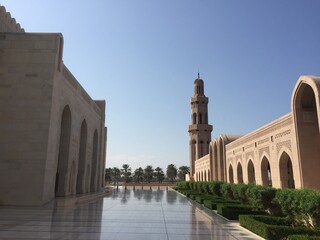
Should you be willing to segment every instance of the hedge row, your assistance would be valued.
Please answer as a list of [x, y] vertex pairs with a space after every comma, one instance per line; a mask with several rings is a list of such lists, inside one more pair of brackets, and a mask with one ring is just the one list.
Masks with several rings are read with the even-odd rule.
[[257, 211], [253, 211], [251, 207], [250, 206], [241, 204], [242, 205], [237, 205], [231, 204], [233, 205], [223, 204], [218, 204], [217, 207], [217, 212], [221, 215], [225, 217], [230, 220], [237, 220], [239, 219], [239, 215], [248, 215], [265, 214], [265, 212]]
[[240, 225], [266, 239], [273, 240], [286, 239], [290, 235], [296, 235], [300, 234], [307, 235], [320, 235], [320, 233], [305, 227], [294, 227], [290, 226], [291, 222], [288, 218], [283, 218], [270, 216], [250, 215], [240, 215], [239, 218]]
[[[177, 184], [178, 188], [177, 190], [191, 199], [213, 210], [217, 210], [219, 214], [231, 220], [238, 220], [239, 214], [264, 214], [264, 212], [258, 211], [254, 211], [251, 206], [245, 203], [248, 201], [246, 193], [248, 187], [244, 184], [240, 185], [233, 185], [221, 183], [222, 182], [214, 183], [203, 182], [197, 183], [192, 183], [186, 184], [182, 182]], [[230, 195], [226, 194], [230, 191]], [[185, 189], [189, 186], [190, 189]]]
[[[270, 187], [266, 187], [258, 185], [224, 183], [219, 181], [217, 182], [178, 182], [178, 188], [184, 188], [195, 191], [199, 193], [210, 194], [216, 196], [223, 196], [225, 199], [238, 201], [245, 204], [249, 204], [254, 210], [261, 211], [266, 211], [266, 212], [277, 216], [286, 215], [294, 226], [305, 226], [312, 229], [319, 228], [320, 226], [320, 192], [314, 190], [306, 189], [299, 190], [295, 189], [277, 189]], [[204, 202], [205, 198], [201, 201]]]
[[281, 205], [283, 213], [289, 217], [293, 222], [296, 226], [304, 225], [310, 228], [316, 228], [320, 227], [320, 193], [309, 189], [296, 190], [292, 189], [285, 189], [277, 191], [276, 195], [275, 200]]
[[320, 236], [316, 236], [302, 235], [291, 235], [286, 239], [291, 240], [320, 240]]
[[246, 204], [250, 204], [253, 209], [260, 211], [266, 211], [273, 214], [279, 214], [279, 205], [273, 202], [275, 195], [277, 190], [273, 188], [254, 185], [238, 184], [227, 183], [221, 182], [177, 182], [178, 189], [187, 189], [191, 190], [196, 191], [203, 194], [210, 194], [218, 197], [222, 197], [228, 200], [234, 200]]

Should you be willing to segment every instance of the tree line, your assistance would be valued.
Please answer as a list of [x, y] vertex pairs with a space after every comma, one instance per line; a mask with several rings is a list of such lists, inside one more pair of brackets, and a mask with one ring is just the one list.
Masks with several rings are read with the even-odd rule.
[[161, 183], [164, 181], [169, 181], [173, 183], [177, 178], [183, 181], [185, 180], [185, 175], [189, 173], [190, 169], [186, 166], [181, 166], [178, 168], [173, 164], [168, 164], [166, 171], [166, 175], [162, 168], [158, 167], [154, 168], [150, 165], [147, 165], [144, 169], [141, 167], [137, 168], [133, 172], [129, 164], [123, 164], [121, 168], [114, 167], [105, 169], [105, 182], [112, 182], [115, 184], [119, 182], [127, 182], [125, 183], [134, 182], [139, 183], [146, 182], [150, 183], [151, 182], [156, 182]]

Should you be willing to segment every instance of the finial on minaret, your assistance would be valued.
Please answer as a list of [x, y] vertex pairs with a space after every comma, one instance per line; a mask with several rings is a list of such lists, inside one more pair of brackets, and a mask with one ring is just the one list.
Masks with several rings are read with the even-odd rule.
[[200, 74], [198, 69], [198, 79], [200, 79]]

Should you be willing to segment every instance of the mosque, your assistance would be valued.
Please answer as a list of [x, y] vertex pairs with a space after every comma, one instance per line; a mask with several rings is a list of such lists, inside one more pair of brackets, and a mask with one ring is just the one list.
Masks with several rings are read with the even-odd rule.
[[80, 194], [97, 193], [104, 187], [104, 178], [106, 143], [105, 108], [105, 100], [93, 100], [63, 63], [63, 36], [59, 33], [26, 33], [5, 8], [0, 5], [0, 153], [0, 205], [43, 205], [58, 197], [66, 198]]
[[212, 126], [208, 124], [208, 99], [204, 94], [204, 83], [198, 74], [198, 78], [194, 82], [194, 95], [191, 99], [191, 125], [189, 125], [190, 173], [190, 178], [196, 181], [225, 181], [231, 183], [249, 183], [278, 188], [310, 188], [320, 190], [320, 131], [319, 127], [320, 111], [320, 76], [301, 76], [298, 80], [292, 93], [291, 102], [291, 112], [245, 135], [231, 135], [221, 134], [218, 138], [211, 140]]

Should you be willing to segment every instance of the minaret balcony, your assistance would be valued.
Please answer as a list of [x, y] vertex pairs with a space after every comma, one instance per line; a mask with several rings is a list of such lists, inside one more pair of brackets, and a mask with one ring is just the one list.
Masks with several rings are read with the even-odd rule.
[[189, 125], [189, 129], [188, 132], [201, 131], [205, 131], [212, 132], [213, 127], [211, 126], [213, 125], [203, 124], [191, 124], [193, 125]]

